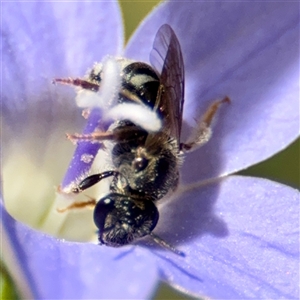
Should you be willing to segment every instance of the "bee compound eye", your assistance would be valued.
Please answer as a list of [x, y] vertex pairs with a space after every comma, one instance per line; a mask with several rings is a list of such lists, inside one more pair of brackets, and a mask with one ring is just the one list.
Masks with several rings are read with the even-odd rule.
[[100, 244], [104, 244], [110, 246], [117, 247], [128, 244], [135, 240], [151, 233], [151, 232], [156, 226], [159, 216], [158, 211], [155, 205], [152, 201], [136, 201], [127, 196], [115, 193], [112, 193], [98, 201], [94, 211], [94, 221], [99, 230], [99, 235], [98, 237]]
[[94, 222], [100, 231], [103, 230], [107, 216], [113, 211], [115, 202], [112, 196], [110, 195], [107, 196], [103, 198], [98, 201], [94, 210]]

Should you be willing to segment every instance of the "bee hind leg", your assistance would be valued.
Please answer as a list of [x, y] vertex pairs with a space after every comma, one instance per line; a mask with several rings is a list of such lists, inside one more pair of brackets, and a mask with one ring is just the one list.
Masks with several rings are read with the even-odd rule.
[[186, 142], [180, 144], [180, 151], [185, 152], [191, 152], [205, 144], [205, 143], [209, 141], [212, 132], [211, 127], [212, 121], [213, 121], [218, 110], [221, 104], [225, 103], [229, 103], [231, 102], [230, 98], [226, 96], [221, 100], [216, 101], [209, 106], [198, 125], [192, 132], [190, 136]]

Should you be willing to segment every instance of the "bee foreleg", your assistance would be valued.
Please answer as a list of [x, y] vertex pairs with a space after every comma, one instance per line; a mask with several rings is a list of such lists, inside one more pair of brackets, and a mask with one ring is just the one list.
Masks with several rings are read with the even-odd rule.
[[192, 132], [190, 136], [187, 141], [188, 142], [182, 143], [180, 145], [180, 151], [185, 151], [183, 152], [192, 151], [200, 147], [210, 140], [211, 132], [212, 132], [211, 127], [212, 122], [221, 104], [225, 103], [230, 103], [230, 99], [227, 96], [221, 100], [216, 101], [209, 106], [198, 125]]
[[62, 213], [72, 209], [75, 209], [89, 207], [94, 208], [96, 204], [96, 200], [92, 198], [89, 199], [91, 200], [84, 202], [75, 202], [70, 205], [66, 207], [61, 209], [59, 208], [57, 208], [57, 212]]

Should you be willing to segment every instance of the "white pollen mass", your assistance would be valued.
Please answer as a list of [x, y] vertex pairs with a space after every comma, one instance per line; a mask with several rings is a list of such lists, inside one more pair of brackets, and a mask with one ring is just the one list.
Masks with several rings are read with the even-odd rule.
[[141, 127], [149, 132], [156, 132], [160, 130], [162, 126], [162, 122], [157, 113], [146, 106], [139, 104], [123, 103], [115, 106], [108, 112], [107, 117], [116, 120], [128, 120], [132, 122], [136, 125]]
[[[120, 88], [121, 81], [120, 70], [120, 65], [118, 61], [114, 58], [108, 56], [103, 62], [103, 64], [99, 64], [99, 66], [93, 67], [99, 69], [102, 65], [102, 71], [100, 87], [99, 91], [97, 92], [85, 89], [80, 89], [77, 94], [76, 99], [77, 106], [83, 108], [98, 108], [106, 110], [117, 102], [118, 93]], [[97, 71], [100, 72], [100, 70]]]

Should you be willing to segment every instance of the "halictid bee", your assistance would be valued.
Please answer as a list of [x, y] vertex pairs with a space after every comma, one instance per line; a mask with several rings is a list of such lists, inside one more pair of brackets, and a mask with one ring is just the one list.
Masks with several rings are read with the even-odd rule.
[[[162, 123], [161, 127], [155, 131], [148, 130], [142, 123], [138, 124], [126, 118], [117, 120], [105, 131], [97, 131], [89, 135], [71, 134], [69, 138], [78, 142], [82, 140], [89, 140], [93, 142], [105, 143], [105, 148], [109, 149], [112, 163], [112, 168], [101, 173], [88, 176], [81, 181], [71, 192], [78, 193], [90, 187], [105, 178], [112, 177], [108, 194], [97, 201], [91, 200], [95, 206], [94, 213], [94, 221], [99, 230], [98, 238], [100, 243], [108, 246], [117, 247], [129, 244], [147, 235], [151, 237], [154, 241], [180, 255], [184, 254], [166, 242], [153, 233], [159, 219], [159, 214], [156, 203], [168, 194], [174, 192], [179, 182], [179, 169], [185, 152], [191, 151], [207, 142], [211, 135], [210, 125], [219, 105], [224, 102], [229, 102], [229, 98], [214, 102], [207, 110], [196, 128], [191, 132], [190, 137], [184, 143], [180, 139], [184, 100], [184, 63], [180, 45], [175, 33], [169, 25], [165, 24], [160, 27], [156, 35], [150, 55], [151, 66], [142, 62], [134, 62], [124, 59], [120, 59], [121, 71], [117, 104], [129, 103], [145, 107], [155, 113]], [[94, 67], [86, 79], [55, 79], [55, 82], [70, 84], [95, 93], [101, 89], [102, 69]], [[82, 207], [85, 203], [75, 203], [67, 208]]]

